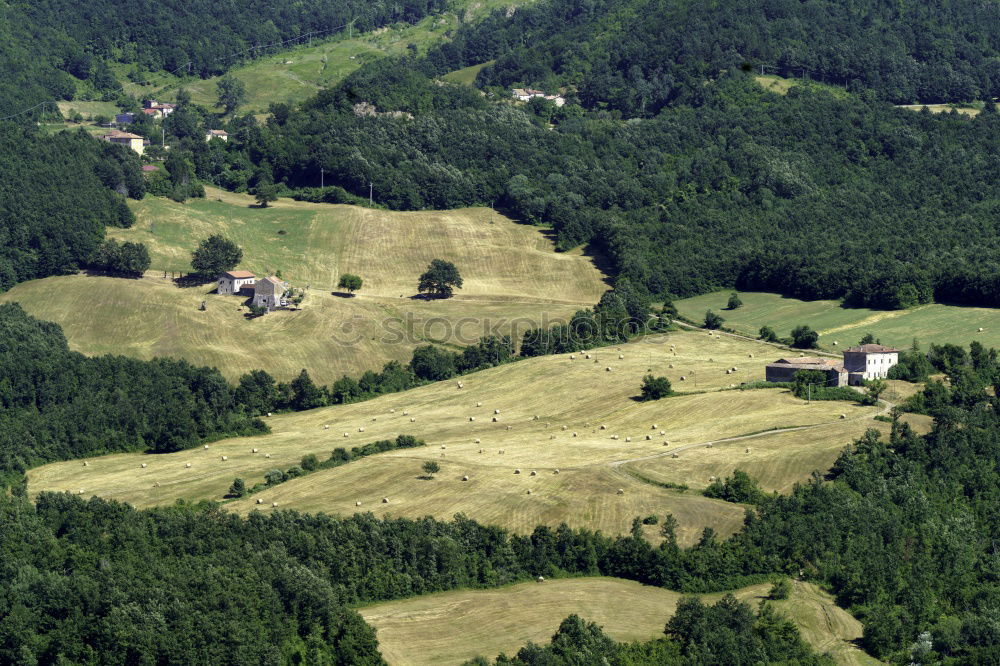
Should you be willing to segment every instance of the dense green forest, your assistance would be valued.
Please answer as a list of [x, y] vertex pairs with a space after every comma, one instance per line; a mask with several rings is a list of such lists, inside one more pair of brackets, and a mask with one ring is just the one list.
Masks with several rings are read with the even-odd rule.
[[0, 290], [5, 290], [20, 281], [78, 270], [95, 258], [103, 240], [106, 226], [130, 227], [135, 219], [125, 203], [125, 197], [141, 198], [145, 191], [138, 155], [122, 147], [95, 140], [83, 133], [60, 133], [50, 136], [42, 136], [6, 123], [0, 123]]

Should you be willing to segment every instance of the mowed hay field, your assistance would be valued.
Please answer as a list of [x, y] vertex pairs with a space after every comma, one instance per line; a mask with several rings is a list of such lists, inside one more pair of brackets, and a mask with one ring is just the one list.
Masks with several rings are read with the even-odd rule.
[[[697, 444], [770, 429], [835, 422], [843, 412], [851, 419], [870, 419], [878, 410], [841, 402], [804, 402], [781, 390], [718, 391], [732, 382], [725, 369], [742, 366], [751, 375], [760, 376], [773, 348], [732, 337], [679, 332], [588, 353], [531, 359], [357, 404], [331, 407], [269, 418], [272, 435], [219, 441], [210, 447], [165, 455], [119, 455], [48, 465], [29, 472], [30, 491], [69, 491], [126, 501], [142, 506], [173, 503], [176, 499], [221, 499], [235, 476], [256, 484], [270, 468], [288, 469], [310, 452], [325, 460], [331, 450], [411, 433], [428, 441], [428, 447], [384, 453], [290, 481], [226, 506], [238, 512], [292, 508], [341, 514], [370, 511], [378, 515], [449, 518], [458, 513], [525, 533], [538, 524], [584, 527], [625, 534], [634, 516], [672, 512], [680, 523], [680, 539], [691, 544], [706, 525], [726, 536], [741, 527], [743, 507], [641, 481], [618, 468], [632, 460], [662, 456], [664, 465], [685, 464], [716, 451]], [[700, 377], [701, 391], [648, 403], [634, 401], [643, 375], [650, 371], [670, 377], [681, 391], [693, 382], [678, 380], [681, 374]], [[420, 479], [423, 461], [436, 460], [442, 468], [433, 480]], [[815, 468], [806, 454], [792, 468], [796, 479]], [[834, 433], [837, 448], [851, 442], [848, 433]], [[717, 475], [733, 466], [732, 458], [720, 461]], [[743, 449], [726, 448], [736, 460], [744, 460]], [[826, 449], [817, 449], [818, 459], [825, 460]]]
[[[621, 642], [646, 641], [662, 637], [664, 628], [681, 597], [679, 593], [616, 578], [589, 577], [520, 584], [493, 590], [463, 590], [432, 594], [405, 600], [382, 603], [358, 609], [367, 622], [376, 628], [380, 651], [390, 664], [419, 666], [456, 665], [480, 655], [493, 659], [501, 652], [512, 655], [529, 641], [546, 645], [564, 618], [574, 613], [601, 626], [610, 637]], [[790, 599], [774, 603], [775, 608], [797, 624], [805, 640], [817, 650], [830, 654], [841, 664], [878, 663], [849, 642], [861, 636], [861, 624], [812, 584], [794, 581]], [[733, 591], [735, 597], [754, 605], [768, 594], [769, 585], [757, 585]], [[715, 603], [723, 594], [702, 595], [704, 603]]]
[[577, 253], [556, 253], [551, 239], [536, 227], [518, 224], [487, 208], [472, 208], [447, 211], [395, 212], [344, 205], [318, 204], [282, 199], [263, 210], [254, 206], [252, 197], [207, 187], [207, 198], [180, 204], [163, 198], [149, 197], [130, 204], [139, 219], [132, 229], [109, 229], [109, 235], [121, 240], [142, 241], [150, 248], [152, 270], [189, 272], [191, 251], [207, 236], [219, 232], [241, 245], [245, 257], [240, 267], [264, 275], [280, 270], [284, 279], [298, 286], [334, 290], [341, 273], [356, 273], [365, 280], [361, 295], [397, 298], [416, 295], [418, 278], [433, 258], [453, 261], [463, 275], [463, 288], [456, 291], [456, 299], [515, 300], [594, 304], [607, 287], [602, 274], [589, 259]]
[[[143, 241], [151, 248], [153, 269], [139, 280], [81, 275], [55, 277], [23, 283], [0, 296], [0, 302], [19, 301], [31, 315], [61, 324], [73, 349], [89, 354], [117, 353], [147, 359], [157, 356], [180, 357], [196, 364], [218, 367], [231, 381], [252, 369], [264, 369], [280, 380], [289, 380], [305, 367], [320, 384], [379, 368], [390, 359], [406, 363], [416, 345], [432, 342], [461, 347], [488, 335], [507, 334], [518, 340], [525, 329], [568, 320], [576, 310], [594, 305], [608, 285], [590, 258], [575, 253], [555, 253], [551, 242], [538, 228], [521, 225], [483, 208], [448, 212], [398, 213], [343, 206], [307, 204], [283, 200], [268, 209], [251, 208], [249, 197], [213, 191], [219, 197], [183, 204], [152, 198], [134, 204], [140, 220], [134, 229], [110, 231], [115, 238]], [[190, 253], [200, 240], [219, 231], [242, 245], [245, 259], [241, 266], [264, 276], [279, 270], [293, 286], [309, 289], [302, 310], [280, 311], [248, 321], [242, 297], [214, 295], [214, 284], [180, 289], [166, 272], [189, 272]], [[412, 299], [419, 276], [434, 257], [454, 261], [463, 274], [464, 286], [451, 300]], [[342, 272], [359, 273], [366, 283], [353, 299], [334, 292]]]
[[183, 358], [195, 364], [218, 367], [231, 382], [250, 370], [265, 369], [278, 380], [290, 380], [305, 367], [318, 383], [329, 384], [345, 374], [357, 377], [366, 370], [379, 370], [389, 359], [407, 363], [415, 346], [428, 342], [463, 346], [491, 333], [519, 335], [534, 322], [570, 317], [581, 305], [503, 301], [428, 301], [408, 299], [342, 298], [324, 290], [310, 289], [301, 310], [277, 311], [261, 318], [247, 319], [241, 298], [210, 293], [211, 286], [182, 288], [152, 271], [139, 280], [80, 275], [53, 277], [23, 283], [0, 296], [0, 302], [18, 301], [32, 316], [61, 324], [72, 349], [90, 355], [111, 353], [146, 359], [157, 357]]
[[870, 332], [880, 339], [882, 343], [908, 349], [915, 337], [925, 347], [931, 343], [950, 343], [966, 346], [975, 339], [988, 347], [1000, 347], [1000, 310], [995, 309], [933, 304], [922, 305], [908, 310], [884, 311], [861, 308], [843, 308], [838, 301], [825, 300], [805, 301], [764, 292], [739, 292], [744, 306], [734, 311], [724, 310], [730, 292], [726, 291], [676, 301], [679, 313], [699, 323], [709, 308], [725, 318], [725, 326], [742, 333], [756, 337], [761, 326], [770, 325], [779, 336], [788, 336], [793, 328], [801, 324], [809, 325], [820, 334], [820, 346], [831, 350], [857, 344], [863, 335]]

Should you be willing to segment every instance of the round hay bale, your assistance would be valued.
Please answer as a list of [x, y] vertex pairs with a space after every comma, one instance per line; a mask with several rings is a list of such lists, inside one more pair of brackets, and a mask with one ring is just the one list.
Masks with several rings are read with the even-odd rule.
[[842, 413], [839, 416], [840, 419], [846, 419], [846, 414]]
[[252, 448], [252, 453], [254, 454], [258, 453], [258, 449], [256, 448]]
[[590, 354], [586, 354], [586, 359], [590, 359], [593, 357]]
[[440, 449], [441, 448], [442, 449], [446, 449], [446, 445], [441, 445]]
[[377, 421], [377, 417], [373, 417], [371, 420], [373, 421], [371, 422], [375, 422]]
[[538, 420], [538, 416], [536, 415], [534, 415], [532, 419], [533, 421], [537, 421]]
[[731, 370], [727, 369], [726, 372], [727, 375], [731, 374], [732, 372]]
[[709, 482], [715, 482], [716, 478], [715, 476], [710, 476], [709, 478]]
[[470, 415], [469, 420], [471, 422], [475, 421], [475, 417]]
[[673, 364], [668, 364], [668, 368], [671, 369], [675, 368], [674, 367]]
[[577, 432], [574, 431], [572, 434], [572, 437], [577, 437]]
[[675, 458], [673, 459], [679, 458], [679, 454], [675, 452], [676, 453], [672, 453], [671, 458]]
[[609, 366], [605, 368], [606, 372], [611, 372], [612, 370], [613, 369]]
[[466, 481], [465, 482], [469, 481], [469, 477], [466, 475], [465, 474], [462, 478], [462, 481]]
[[735, 366], [734, 366], [731, 368], [732, 372], [737, 372], [738, 370], [739, 369]]
[[570, 355], [570, 360], [575, 360], [575, 355]]
[[541, 583], [545, 581], [545, 579], [543, 576], [539, 576], [536, 578], [536, 582]]
[[537, 474], [538, 473], [534, 470], [533, 469], [530, 473], [530, 476], [536, 476]]
[[478, 444], [481, 443], [479, 438], [476, 438], [474, 441], [474, 443]]
[[521, 473], [521, 470], [519, 469], [515, 469], [514, 472], [515, 475], [517, 475]]
[[706, 448], [713, 448], [713, 444], [714, 443], [710, 442], [706, 444]]
[[403, 411], [403, 415], [406, 416], [410, 415], [409, 414], [408, 411]]
[[749, 353], [748, 356], [748, 358], [752, 358], [754, 357], [753, 353]]
[[526, 492], [526, 494], [530, 495], [532, 494], [532, 490], [530, 489], [529, 488]]
[[86, 461], [83, 461], [82, 465], [85, 467], [86, 467], [90, 464]]
[[259, 498], [256, 499], [256, 504], [263, 504], [263, 499]]
[[631, 442], [631, 437], [626, 437], [626, 442]]
[[512, 430], [512, 426], [507, 424], [506, 429], [508, 431]]
[[648, 434], [645, 437], [646, 440], [651, 440], [652, 438], [652, 436]]
[[456, 387], [460, 389], [464, 387], [464, 385], [462, 382], [458, 382]]
[[268, 453], [267, 455], [266, 453], [264, 457], [267, 459], [270, 459], [271, 457], [272, 456]]
[[834, 346], [838, 346], [838, 341], [835, 341], [831, 344]]
[[500, 409], [494, 409], [494, 413], [495, 415], [499, 415], [501, 413]]
[[359, 427], [358, 430], [358, 432], [364, 432], [364, 427]]
[[557, 468], [553, 470], [553, 474], [559, 474], [559, 469]]
[[982, 332], [984, 331], [983, 327], [979, 327], [978, 330], [978, 332]]
[[476, 405], [477, 407], [481, 407], [482, 406], [482, 402], [477, 401]]
[[205, 444], [207, 445], [204, 445], [204, 449], [206, 450], [209, 449], [209, 445]]
[[278, 503], [276, 502], [272, 502], [271, 506], [273, 507], [271, 508], [276, 508], [278, 507]]
[[387, 497], [383, 497], [381, 501], [384, 505], [385, 504], [389, 503], [389, 499]]
[[564, 425], [560, 428], [564, 431], [566, 431], [568, 428], [568, 426]]
[[624, 489], [620, 488], [617, 490], [617, 494], [620, 495], [624, 495]]
[[192, 464], [190, 463], [186, 463], [185, 466], [185, 468], [191, 468], [192, 466]]
[[619, 354], [619, 360], [625, 359], [623, 358], [625, 357], [621, 354]]
[[328, 430], [330, 426], [328, 425], [324, 425], [324, 430]]
[[390, 408], [390, 413], [395, 413], [396, 410], [393, 407], [391, 410]]
[[664, 430], [660, 430], [658, 434], [662, 436], [665, 435], [665, 431]]
[[349, 437], [349, 433], [348, 432], [344, 432], [343, 435], [344, 438]]
[[600, 427], [600, 430], [606, 430], [607, 428], [607, 426], [602, 424]]
[[228, 459], [228, 457], [224, 455], [220, 457], [222, 461], [227, 461]]
[[619, 437], [616, 433], [614, 436], [613, 434], [611, 438], [614, 440], [618, 440], [619, 438]]
[[267, 412], [266, 416], [271, 418], [272, 414], [271, 412]]
[[356, 507], [360, 507], [362, 504], [362, 502], [360, 501], [356, 501], [355, 505]]
[[484, 451], [484, 449], [479, 449], [479, 454], [482, 454]]
[[410, 421], [411, 423], [415, 422], [415, 417], [410, 417]]
[[745, 452], [745, 453], [749, 454], [751, 451], [750, 447], [746, 447]]
[[141, 468], [146, 468], [147, 466], [147, 464], [146, 463], [142, 463], [141, 466]]
[[651, 425], [651, 430], [655, 430], [659, 428], [658, 424], [655, 424], [655, 423]]
[[84, 489], [79, 489], [77, 493], [81, 495], [85, 493]]
[[[494, 422], [495, 423], [499, 421], [498, 420], [496, 416], [492, 417], [492, 422]], [[509, 430], [509, 425], [508, 428]]]
[[680, 381], [686, 381], [686, 376], [680, 376]]

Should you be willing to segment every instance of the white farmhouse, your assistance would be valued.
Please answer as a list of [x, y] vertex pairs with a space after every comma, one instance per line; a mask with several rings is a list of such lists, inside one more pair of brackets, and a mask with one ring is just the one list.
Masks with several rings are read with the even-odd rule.
[[270, 311], [280, 307], [282, 298], [288, 290], [288, 285], [276, 277], [270, 276], [256, 282], [253, 301], [253, 305], [259, 307], [263, 307]]
[[228, 295], [238, 294], [244, 287], [252, 287], [255, 283], [256, 279], [253, 273], [246, 271], [229, 271], [219, 275], [218, 282], [217, 293]]
[[843, 366], [848, 372], [849, 384], [854, 385], [860, 385], [862, 380], [885, 379], [889, 369], [898, 363], [899, 350], [878, 344], [865, 344], [847, 349], [843, 351]]

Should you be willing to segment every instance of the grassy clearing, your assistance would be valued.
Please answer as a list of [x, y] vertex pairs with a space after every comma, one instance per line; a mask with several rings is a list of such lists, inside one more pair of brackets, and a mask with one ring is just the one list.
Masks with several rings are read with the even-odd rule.
[[[457, 512], [523, 532], [537, 524], [586, 526], [610, 533], [624, 533], [634, 516], [670, 511], [680, 520], [682, 541], [693, 542], [705, 525], [726, 536], [741, 527], [743, 507], [642, 482], [617, 467], [634, 459], [663, 456], [664, 465], [683, 464], [717, 453], [702, 446], [685, 450], [675, 459], [668, 457], [676, 448], [773, 428], [836, 422], [842, 412], [864, 419], [877, 411], [840, 402], [805, 403], [782, 391], [712, 391], [731, 384], [725, 369], [742, 365], [750, 375], [762, 376], [766, 347], [757, 343], [690, 332], [679, 332], [591, 352], [592, 358], [556, 356], [531, 359], [464, 377], [461, 390], [453, 380], [366, 402], [271, 417], [272, 434], [258, 438], [225, 440], [203, 449], [158, 456], [135, 454], [100, 457], [83, 467], [79, 461], [49, 465], [30, 471], [30, 491], [65, 490], [123, 500], [142, 506], [171, 503], [177, 499], [221, 498], [236, 475], [254, 484], [271, 468], [289, 468], [310, 452], [324, 458], [337, 446], [353, 446], [403, 433], [427, 439], [428, 448], [391, 452], [300, 478], [227, 506], [239, 512], [280, 507], [344, 514], [362, 510], [382, 515], [451, 517]], [[694, 382], [677, 376], [699, 377], [699, 392], [647, 403], [635, 402], [642, 376], [650, 370], [673, 378], [680, 390]], [[434, 481], [418, 480], [423, 460], [435, 459], [443, 468]], [[732, 459], [720, 460], [715, 476], [732, 467]]]
[[[593, 577], [520, 584], [496, 590], [455, 591], [378, 604], [358, 609], [367, 622], [376, 628], [382, 654], [390, 664], [430, 665], [437, 664], [457, 664], [479, 655], [493, 658], [501, 652], [512, 654], [529, 641], [546, 645], [562, 620], [573, 612], [602, 626], [605, 632], [617, 641], [645, 641], [662, 637], [664, 627], [682, 595], [672, 591], [615, 578]], [[876, 663], [849, 642], [861, 636], [861, 624], [833, 603], [831, 598], [809, 583], [794, 582], [790, 599], [775, 603], [775, 607], [797, 624], [805, 640], [818, 650], [831, 653], [842, 664]], [[736, 597], [753, 605], [766, 596], [769, 585], [757, 585], [734, 591]], [[722, 594], [703, 595], [705, 603], [715, 603]]]
[[781, 95], [786, 95], [791, 88], [799, 86], [805, 86], [816, 89], [824, 90], [838, 97], [843, 97], [848, 95], [847, 91], [841, 87], [833, 85], [820, 83], [809, 79], [788, 78], [775, 75], [755, 75], [754, 79], [760, 86], [769, 91]]
[[[329, 383], [344, 374], [357, 375], [391, 360], [408, 361], [414, 346], [431, 341], [460, 347], [488, 334], [511, 334], [518, 340], [525, 329], [569, 318], [575, 310], [595, 304], [607, 286], [591, 259], [578, 253], [556, 253], [548, 236], [537, 228], [516, 223], [484, 208], [442, 212], [397, 213], [346, 206], [319, 205], [283, 200], [266, 209], [251, 208], [249, 197], [212, 190], [209, 198], [182, 205], [153, 197], [134, 204], [139, 219], [135, 228], [108, 230], [112, 237], [145, 242], [151, 251], [153, 269], [141, 281], [76, 275], [26, 282], [0, 296], [0, 301], [18, 301], [34, 316], [61, 324], [73, 348], [86, 354], [120, 353], [141, 358], [170, 356], [217, 367], [232, 380], [250, 369], [265, 368], [277, 378], [289, 379], [305, 367], [318, 382]], [[264, 275], [280, 270], [284, 278], [299, 287], [310, 287], [302, 310], [278, 312], [248, 321], [240, 297], [213, 295], [214, 285], [178, 289], [165, 273], [190, 271], [190, 252], [200, 239], [221, 231], [244, 247], [243, 267]], [[427, 301], [412, 298], [419, 276], [434, 257], [454, 261], [463, 273], [464, 287], [453, 299]], [[333, 294], [340, 273], [360, 274], [366, 283], [357, 297], [345, 298]], [[263, 359], [261, 349], [272, 350]]]
[[983, 103], [979, 102], [972, 104], [956, 104], [952, 103], [944, 104], [922, 104], [896, 105], [901, 108], [917, 111], [921, 111], [925, 106], [931, 113], [941, 113], [950, 112], [953, 110], [961, 114], [973, 117], [979, 115]]
[[708, 308], [718, 312], [725, 318], [725, 325], [747, 335], [756, 336], [760, 326], [769, 325], [781, 336], [787, 336], [796, 325], [807, 324], [820, 333], [820, 346], [833, 350], [835, 340], [839, 347], [856, 344], [865, 333], [871, 332], [885, 344], [908, 349], [915, 336], [925, 347], [930, 343], [950, 343], [966, 346], [974, 339], [989, 347], [1000, 347], [1000, 310], [994, 309], [931, 304], [900, 311], [882, 311], [863, 308], [842, 308], [839, 302], [827, 300], [805, 301], [764, 292], [740, 292], [744, 306], [734, 311], [724, 310], [730, 291], [725, 291], [676, 301], [680, 314], [700, 322]]
[[[516, 7], [532, 0], [459, 0], [451, 10], [424, 19], [413, 25], [401, 23], [366, 33], [345, 33], [327, 41], [299, 46], [264, 57], [232, 70], [231, 74], [245, 83], [247, 91], [247, 101], [239, 113], [264, 113], [272, 102], [300, 103], [321, 89], [334, 85], [368, 61], [382, 57], [403, 55], [415, 49], [420, 54], [444, 40], [462, 24], [478, 21], [495, 9]], [[193, 101], [213, 109], [217, 101], [217, 77], [203, 80], [185, 81], [177, 78], [160, 76], [155, 85], [137, 89], [143, 93], [172, 100], [182, 85], [191, 93]]]
[[360, 274], [365, 282], [362, 294], [395, 298], [415, 295], [417, 279], [434, 257], [456, 262], [465, 282], [456, 299], [522, 300], [594, 304], [607, 287], [593, 262], [577, 253], [556, 253], [550, 236], [535, 227], [519, 224], [487, 208], [469, 208], [450, 211], [395, 212], [344, 205], [315, 204], [282, 199], [265, 209], [255, 208], [252, 197], [209, 188], [205, 199], [179, 204], [166, 199], [150, 197], [132, 204], [138, 223], [131, 229], [110, 229], [108, 234], [119, 239], [145, 242], [150, 249], [153, 270], [190, 271], [190, 253], [201, 239], [220, 232], [237, 242], [244, 250], [243, 268], [262, 274], [280, 270], [286, 280], [316, 288], [334, 289], [341, 272]]
[[449, 73], [440, 78], [447, 81], [464, 85], [472, 86], [480, 71], [485, 67], [493, 64], [495, 61], [491, 60], [480, 64], [467, 67]]

